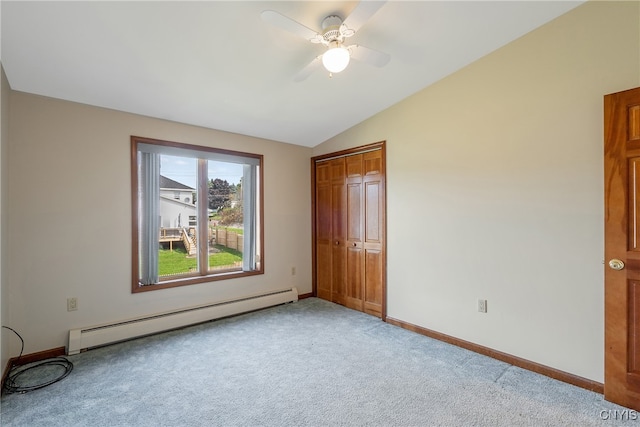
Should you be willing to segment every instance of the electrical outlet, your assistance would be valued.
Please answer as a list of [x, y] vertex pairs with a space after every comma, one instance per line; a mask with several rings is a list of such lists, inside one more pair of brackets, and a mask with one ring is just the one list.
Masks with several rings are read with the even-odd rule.
[[78, 309], [78, 305], [77, 298], [75, 297], [70, 297], [72, 298], [67, 298], [67, 311], [75, 311]]
[[487, 313], [487, 300], [483, 299], [478, 299], [477, 303], [478, 311], [479, 312], [483, 313]]
[[296, 275], [296, 267], [291, 267], [291, 275], [294, 276]]

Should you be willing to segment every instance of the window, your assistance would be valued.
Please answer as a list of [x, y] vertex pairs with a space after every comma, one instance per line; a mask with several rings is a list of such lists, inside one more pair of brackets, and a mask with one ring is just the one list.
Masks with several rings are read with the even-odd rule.
[[[262, 252], [262, 155], [244, 153], [131, 136], [132, 160], [133, 292], [137, 292], [205, 282], [263, 273]], [[194, 196], [181, 201], [174, 196], [185, 191]]]

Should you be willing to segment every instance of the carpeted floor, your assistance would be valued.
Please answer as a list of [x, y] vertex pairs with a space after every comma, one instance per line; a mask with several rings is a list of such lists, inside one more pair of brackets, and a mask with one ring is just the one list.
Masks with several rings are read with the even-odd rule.
[[69, 358], [76, 366], [68, 377], [48, 387], [24, 394], [6, 394], [1, 401], [1, 424], [5, 426], [401, 426], [640, 426], [640, 414], [605, 401], [602, 396], [387, 324], [373, 317], [319, 299], [311, 298], [294, 303], [93, 350]]

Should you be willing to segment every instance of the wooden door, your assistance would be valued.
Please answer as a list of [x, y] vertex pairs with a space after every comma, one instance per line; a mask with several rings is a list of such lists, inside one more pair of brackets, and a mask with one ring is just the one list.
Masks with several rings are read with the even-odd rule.
[[605, 399], [636, 410], [640, 410], [640, 200], [640, 88], [604, 96], [605, 130], [605, 322], [605, 376], [604, 391]]
[[367, 147], [329, 155], [327, 160], [320, 158], [312, 159], [314, 170], [314, 288], [317, 296], [360, 311], [384, 318], [385, 268], [385, 228], [384, 157], [383, 142]]

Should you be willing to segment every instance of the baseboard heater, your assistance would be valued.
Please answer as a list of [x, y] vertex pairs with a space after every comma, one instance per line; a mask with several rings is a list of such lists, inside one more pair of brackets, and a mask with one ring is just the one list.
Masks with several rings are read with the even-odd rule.
[[237, 299], [198, 306], [133, 319], [95, 326], [69, 330], [69, 336], [68, 355], [76, 354], [83, 350], [130, 339], [204, 322], [299, 300], [297, 288], [291, 288]]

